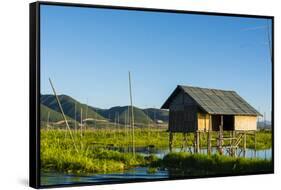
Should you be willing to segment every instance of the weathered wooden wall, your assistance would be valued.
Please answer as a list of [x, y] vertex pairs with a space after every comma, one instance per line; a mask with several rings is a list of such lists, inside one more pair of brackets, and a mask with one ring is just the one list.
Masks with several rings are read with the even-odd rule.
[[187, 95], [183, 93], [179, 93], [174, 99], [171, 104], [169, 110], [169, 131], [174, 132], [192, 132], [197, 130], [197, 106], [195, 102]]
[[244, 131], [251, 130], [257, 130], [257, 117], [255, 116], [235, 116], [234, 120], [235, 124], [234, 123], [235, 129], [236, 130], [240, 130]]

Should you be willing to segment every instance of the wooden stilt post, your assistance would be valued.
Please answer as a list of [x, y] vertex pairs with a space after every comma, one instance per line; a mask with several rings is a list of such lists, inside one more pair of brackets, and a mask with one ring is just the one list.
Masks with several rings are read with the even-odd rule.
[[197, 153], [197, 147], [196, 142], [197, 136], [197, 132], [194, 132], [193, 147], [194, 145], [194, 153]]
[[196, 131], [194, 134], [194, 153], [198, 153], [200, 149], [199, 145], [200, 147], [200, 135], [199, 131]]
[[222, 148], [223, 142], [223, 115], [221, 115], [221, 123], [219, 127], [219, 148], [218, 146], [219, 150], [219, 152], [222, 156], [223, 152], [223, 146]]
[[183, 146], [185, 152], [187, 148], [187, 133], [185, 131], [183, 134], [184, 140], [183, 138], [184, 141], [184, 143]]
[[230, 147], [229, 150], [229, 155], [232, 156], [232, 147], [233, 141], [232, 137], [233, 139], [232, 131], [229, 131], [229, 138], [230, 136], [229, 147]]
[[256, 131], [254, 131], [254, 148], [255, 158], [256, 156]]
[[211, 143], [212, 133], [211, 134], [212, 128], [212, 124], [211, 115], [209, 115], [209, 121], [208, 136], [208, 140], [207, 151], [209, 156], [211, 153], [211, 147], [212, 147]]
[[169, 148], [170, 152], [172, 152], [173, 144], [173, 134], [170, 130], [169, 135]]
[[201, 132], [197, 131], [196, 140], [196, 144], [197, 148], [196, 146], [197, 152], [198, 154], [200, 151], [200, 133]]
[[246, 141], [247, 135], [246, 137], [246, 132], [244, 132], [244, 137], [243, 150], [243, 156], [246, 157]]
[[231, 133], [230, 131], [231, 135], [232, 140], [231, 138], [230, 149], [230, 156], [236, 157], [235, 156], [235, 147], [234, 146], [236, 141], [235, 140], [235, 133], [234, 129]]

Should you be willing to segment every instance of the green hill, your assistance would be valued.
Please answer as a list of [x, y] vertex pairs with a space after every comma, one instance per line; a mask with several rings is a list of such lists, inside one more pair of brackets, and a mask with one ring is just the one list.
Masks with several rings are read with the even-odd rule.
[[[58, 96], [62, 106], [64, 113], [68, 116], [75, 120], [80, 122], [81, 116], [81, 108], [82, 110], [82, 117], [83, 119], [88, 118], [99, 120], [106, 120], [106, 119], [92, 109], [91, 109], [85, 104], [83, 104], [79, 102], [71, 97], [66, 95], [60, 95]], [[42, 104], [53, 110], [58, 112], [60, 111], [55, 97], [54, 95], [41, 95], [41, 100], [40, 98], [41, 104]], [[75, 108], [76, 106], [76, 110]]]
[[49, 122], [55, 122], [63, 120], [62, 114], [58, 112], [53, 110], [42, 104], [40, 106], [40, 115], [41, 121], [46, 122], [48, 121], [48, 113], [49, 115]]
[[[87, 122], [89, 125], [100, 126], [108, 126], [108, 121], [111, 122], [110, 126], [114, 126], [114, 123], [129, 124], [129, 120], [130, 106], [119, 106], [113, 107], [109, 109], [102, 109], [83, 104], [69, 96], [65, 95], [58, 95], [59, 99], [61, 103], [64, 112], [69, 118], [80, 122], [81, 109], [82, 109], [83, 119], [88, 118]], [[161, 120], [166, 123], [168, 122], [169, 111], [165, 110], [157, 109], [155, 108], [141, 109], [137, 107], [134, 107], [134, 121], [137, 126], [146, 126], [149, 124], [155, 123], [156, 121]], [[63, 119], [60, 112], [56, 99], [54, 95], [41, 95], [42, 112], [41, 117], [41, 121], [47, 121], [48, 117], [48, 112], [50, 112], [50, 122], [59, 121]]]
[[162, 121], [167, 123], [169, 120], [169, 111], [155, 108], [149, 108], [142, 110], [154, 121], [158, 120], [162, 120]]
[[[127, 106], [117, 106], [109, 109], [101, 109], [91, 108], [93, 109], [98, 112], [98, 113], [104, 117], [108, 118], [111, 122], [118, 122], [118, 116], [119, 118], [119, 123], [125, 124], [126, 122], [127, 124], [129, 123], [128, 116], [130, 112], [131, 108]], [[147, 116], [145, 112], [141, 109], [136, 107], [133, 107], [134, 115], [134, 121], [136, 125], [140, 125], [143, 124], [145, 125], [153, 122], [150, 117]]]

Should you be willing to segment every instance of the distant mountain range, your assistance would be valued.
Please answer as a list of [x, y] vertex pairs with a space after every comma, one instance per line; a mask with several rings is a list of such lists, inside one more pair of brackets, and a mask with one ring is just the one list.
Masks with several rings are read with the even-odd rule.
[[[82, 113], [82, 119], [88, 121], [97, 121], [105, 123], [111, 123], [111, 125], [118, 123], [123, 124], [130, 124], [129, 115], [131, 111], [131, 106], [118, 106], [112, 107], [108, 109], [103, 109], [95, 107], [90, 105], [84, 104], [67, 95], [59, 95], [58, 97], [61, 103], [64, 112], [68, 121], [72, 121], [73, 124], [76, 120], [80, 124]], [[133, 106], [134, 117], [134, 121], [136, 125], [140, 126], [158, 123], [168, 123], [169, 117], [169, 111], [155, 108], [149, 108], [143, 109]], [[60, 112], [56, 99], [54, 95], [41, 95], [40, 99], [41, 103], [40, 107], [41, 109], [41, 122], [58, 122], [63, 120], [62, 114]], [[259, 129], [271, 129], [271, 121], [259, 121], [257, 125]]]
[[[82, 120], [94, 120], [114, 123], [127, 124], [129, 123], [129, 114], [131, 111], [131, 106], [118, 106], [107, 109], [103, 109], [84, 104], [67, 95], [59, 95], [58, 97], [61, 103], [64, 112], [68, 120], [72, 120], [80, 122], [82, 112]], [[145, 125], [159, 122], [168, 123], [168, 118], [169, 113], [167, 110], [163, 110], [154, 108], [143, 109], [133, 106], [134, 117], [134, 121], [136, 125]], [[46, 122], [49, 118], [49, 122], [57, 122], [63, 119], [58, 106], [56, 99], [54, 95], [41, 95], [40, 102], [41, 100], [41, 121]]]
[[257, 127], [260, 129], [271, 129], [272, 124], [271, 121], [266, 121], [268, 120], [264, 121], [260, 121], [257, 123]]

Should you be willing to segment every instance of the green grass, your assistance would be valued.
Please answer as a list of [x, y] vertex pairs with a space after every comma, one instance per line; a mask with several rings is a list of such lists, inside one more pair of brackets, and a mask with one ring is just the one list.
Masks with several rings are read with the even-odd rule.
[[245, 158], [237, 158], [220, 155], [211, 155], [211, 156], [200, 154], [191, 154], [184, 152], [179, 153], [170, 153], [163, 158], [163, 160], [158, 160], [151, 165], [156, 168], [156, 166], [166, 168], [170, 171], [171, 176], [190, 176], [213, 175], [232, 174], [230, 175], [239, 174], [262, 173], [270, 172], [274, 171], [273, 170], [272, 160], [253, 159]]
[[[127, 146], [131, 144], [131, 136], [128, 130], [124, 130], [124, 128], [101, 128], [103, 129], [90, 130], [83, 131], [83, 138], [78, 141], [87, 146], [92, 145], [113, 145], [119, 147]], [[155, 129], [139, 128], [135, 128], [135, 146], [144, 146], [153, 145], [156, 147], [168, 147], [169, 140], [169, 135], [165, 129]], [[256, 146], [257, 150], [266, 149], [271, 148], [272, 144], [272, 139], [271, 131], [262, 131], [257, 133], [257, 142]], [[61, 139], [65, 137], [65, 130], [49, 130], [51, 131], [42, 130], [46, 138], [52, 138], [52, 134], [56, 133], [55, 134], [56, 138]], [[179, 133], [174, 134], [173, 147], [181, 147], [183, 143], [183, 136]], [[254, 135], [247, 135], [247, 148], [254, 148]], [[194, 136], [191, 132], [187, 136], [187, 145], [192, 147], [194, 140]], [[203, 147], [207, 147], [207, 134], [201, 135], [201, 139], [200, 143]], [[76, 134], [73, 129], [73, 133], [78, 137], [81, 135], [79, 129]], [[216, 142], [212, 140], [212, 145], [216, 147]], [[213, 138], [216, 138], [217, 134], [213, 133]], [[224, 136], [230, 135], [225, 132]], [[241, 141], [240, 145], [242, 148], [243, 144]], [[227, 141], [224, 142], [227, 144]]]
[[41, 154], [41, 168], [44, 170], [53, 170], [62, 172], [75, 173], [103, 173], [115, 171], [121, 171], [128, 168], [140, 165], [145, 165], [149, 163], [149, 158], [136, 154], [135, 157], [130, 153], [123, 153], [115, 151], [109, 150], [104, 149], [100, 147], [91, 146], [91, 139], [86, 134], [90, 135], [86, 132], [83, 137], [78, 134], [74, 133], [74, 137], [78, 152], [75, 149], [72, 141], [69, 135], [65, 135], [65, 131], [60, 130], [41, 130], [41, 144], [40, 148]]
[[[70, 137], [69, 132], [61, 129], [51, 130], [41, 129], [41, 145], [40, 149], [41, 153], [41, 166], [43, 170], [50, 170], [73, 173], [104, 173], [116, 171], [121, 171], [134, 166], [146, 166], [156, 162], [158, 159], [154, 156], [145, 157], [137, 154], [134, 158], [131, 153], [121, 152], [106, 149], [106, 147], [127, 147], [131, 145], [131, 137], [128, 132], [123, 129], [108, 129], [86, 130], [82, 132], [82, 137], [79, 130], [77, 131], [72, 130], [73, 137], [78, 150], [78, 152], [75, 150], [73, 142]], [[147, 146], [152, 145], [156, 147], [168, 147], [168, 134], [165, 130], [151, 129], [150, 130], [137, 128], [135, 131], [135, 146]], [[271, 132], [257, 132], [257, 148], [271, 148]], [[174, 138], [174, 146], [178, 147], [182, 146], [182, 134], [176, 134]], [[253, 136], [249, 136], [247, 139], [247, 147], [253, 147], [254, 145]], [[193, 134], [188, 134], [188, 146], [192, 146], [193, 140]], [[206, 142], [206, 136], [202, 138], [202, 144]], [[239, 163], [244, 163], [243, 158]], [[254, 162], [258, 165], [259, 165], [259, 162]], [[150, 172], [155, 171], [152, 168]], [[228, 159], [228, 157], [222, 159]], [[214, 164], [218, 164], [215, 161]]]

